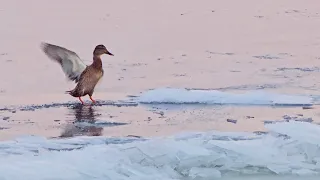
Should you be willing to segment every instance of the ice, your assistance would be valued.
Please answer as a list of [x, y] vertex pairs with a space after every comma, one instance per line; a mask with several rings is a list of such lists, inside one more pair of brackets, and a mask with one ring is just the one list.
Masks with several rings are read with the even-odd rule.
[[[271, 124], [267, 124], [266, 127], [267, 128], [271, 131], [282, 134], [286, 134], [287, 135], [295, 138], [295, 139], [310, 143], [311, 144], [313, 144], [320, 145], [319, 136], [320, 138], [320, 126], [319, 126], [306, 122], [290, 121], [292, 122], [277, 123], [277, 125]], [[307, 131], [301, 131], [301, 126], [306, 128], [309, 130]]]
[[220, 178], [221, 176], [221, 172], [215, 169], [211, 168], [204, 168], [194, 167], [190, 169], [190, 173], [189, 174], [191, 175], [188, 175], [194, 179], [206, 179], [210, 180], [208, 179]]
[[311, 170], [309, 169], [298, 169], [300, 170], [295, 170], [294, 169], [293, 174], [301, 175], [299, 176], [308, 175], [317, 175], [320, 173]]
[[251, 133], [220, 132], [192, 133], [186, 133], [173, 136], [148, 139], [131, 138], [83, 137], [77, 137], [65, 139], [47, 139], [42, 137], [28, 136], [19, 138], [13, 141], [0, 142], [0, 180], [22, 179], [43, 180], [49, 179], [66, 180], [85, 179], [140, 180], [207, 179], [213, 179], [231, 177], [244, 177], [249, 175], [289, 176], [298, 176], [302, 177], [319, 176], [320, 168], [320, 129], [318, 125], [304, 122], [293, 121], [265, 125], [271, 133], [259, 135]]
[[244, 93], [238, 93], [224, 92], [216, 90], [189, 90], [185, 89], [165, 88], [158, 88], [160, 89], [155, 89], [144, 92], [136, 99], [139, 103], [152, 104], [224, 104], [247, 105], [312, 105], [313, 99], [311, 96], [303, 95], [293, 95], [279, 94], [268, 92], [262, 91], [251, 91]]

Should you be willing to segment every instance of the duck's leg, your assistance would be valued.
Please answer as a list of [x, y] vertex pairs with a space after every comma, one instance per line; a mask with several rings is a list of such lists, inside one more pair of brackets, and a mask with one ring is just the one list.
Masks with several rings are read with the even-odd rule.
[[92, 96], [89, 96], [92, 102], [95, 103], [97, 102], [93, 99], [92, 100]]
[[80, 96], [79, 99], [81, 102], [83, 106], [84, 104], [84, 103], [82, 99], [81, 98]]

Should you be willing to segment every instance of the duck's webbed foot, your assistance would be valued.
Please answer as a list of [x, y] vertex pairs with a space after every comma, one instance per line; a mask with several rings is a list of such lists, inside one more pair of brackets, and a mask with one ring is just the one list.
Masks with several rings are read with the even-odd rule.
[[93, 98], [92, 100], [92, 96], [89, 96], [92, 102], [95, 104], [96, 102]]
[[81, 102], [83, 106], [84, 104], [84, 103], [82, 99], [81, 98], [80, 96], [79, 99]]

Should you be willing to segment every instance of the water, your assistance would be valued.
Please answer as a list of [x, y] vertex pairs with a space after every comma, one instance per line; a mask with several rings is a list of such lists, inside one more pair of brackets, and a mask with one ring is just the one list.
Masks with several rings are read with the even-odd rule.
[[[233, 87], [245, 90], [260, 89], [271, 89], [278, 92], [317, 94], [320, 86], [316, 77], [319, 70], [319, 6], [301, 1], [250, 2], [234, 1], [232, 7], [228, 1], [203, 1], [202, 3], [181, 1], [170, 2], [142, 1], [128, 1], [124, 7], [121, 1], [93, 3], [86, 1], [38, 1], [14, 1], [4, 1], [0, 11], [2, 24], [0, 80], [1, 84], [0, 90], [1, 106], [14, 105], [14, 109], [0, 113], [6, 120], [5, 127], [0, 132], [30, 134], [42, 130], [39, 134], [48, 136], [60, 134], [51, 132], [52, 127], [59, 127], [57, 120], [61, 123], [70, 118], [75, 121], [85, 116], [73, 110], [67, 118], [66, 112], [74, 103], [62, 103], [73, 99], [62, 94], [66, 90], [73, 88], [73, 84], [67, 84], [59, 67], [52, 64], [39, 49], [39, 42], [44, 41], [55, 43], [74, 51], [89, 64], [92, 58], [92, 49], [97, 42], [104, 44], [116, 54], [113, 58], [103, 58], [105, 73], [104, 79], [98, 87], [94, 97], [106, 100], [117, 100], [129, 94], [133, 94], [151, 88], [168, 86], [172, 87], [207, 88], [224, 90]], [[266, 125], [273, 133], [262, 135], [246, 133], [224, 133], [218, 132], [191, 134], [153, 139], [97, 137], [71, 137], [63, 139], [48, 139], [41, 137], [24, 137], [11, 141], [1, 142], [0, 179], [167, 179], [224, 179], [307, 179], [318, 171], [318, 126], [314, 124], [295, 122], [284, 122]], [[144, 93], [135, 101], [146, 104], [196, 104], [217, 105], [231, 105], [298, 106], [315, 104], [313, 97], [292, 95], [248, 92], [244, 94], [237, 95], [225, 92], [207, 92], [176, 90], [157, 90]], [[87, 110], [90, 118], [95, 116], [95, 112], [105, 113], [99, 118], [92, 118], [91, 131], [99, 135], [102, 127], [114, 125], [110, 122], [122, 122], [131, 123], [126, 119], [134, 119], [141, 123], [151, 115], [134, 106], [120, 108], [106, 106]], [[202, 121], [207, 117], [217, 118], [217, 114], [204, 114], [188, 117], [197, 125], [201, 122], [209, 128], [220, 128], [215, 126], [208, 126], [209, 121]], [[179, 114], [170, 123], [185, 126], [187, 122], [180, 119], [187, 119]], [[255, 116], [251, 123], [260, 118], [270, 118], [265, 115], [274, 114], [267, 111]], [[154, 124], [137, 130], [153, 132]], [[117, 127], [130, 127], [121, 131], [128, 132], [139, 127], [122, 125]], [[152, 117], [151, 123], [164, 121], [166, 119]], [[89, 125], [81, 122], [74, 124], [77, 128]], [[120, 115], [111, 121], [109, 113]], [[242, 110], [236, 107], [232, 115]], [[235, 127], [241, 129], [239, 120]], [[19, 108], [15, 105], [31, 105]], [[45, 106], [34, 106], [30, 104], [42, 104]], [[172, 127], [165, 123], [164, 129]], [[220, 111], [223, 117], [227, 113]], [[315, 114], [311, 109], [307, 111]], [[33, 124], [29, 124], [29, 117]], [[249, 124], [255, 128], [256, 124]]]

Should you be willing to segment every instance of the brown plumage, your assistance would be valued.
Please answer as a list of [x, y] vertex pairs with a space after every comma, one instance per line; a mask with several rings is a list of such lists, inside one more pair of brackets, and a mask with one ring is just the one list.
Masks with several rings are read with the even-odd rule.
[[106, 54], [113, 56], [113, 54], [108, 51], [105, 46], [101, 44], [96, 46], [93, 52], [93, 62], [90, 66], [85, 65], [76, 53], [69, 50], [68, 49], [51, 44], [47, 43], [41, 43], [41, 47], [45, 54], [51, 59], [60, 64], [63, 71], [69, 80], [74, 81], [77, 83], [76, 87], [72, 90], [65, 92], [74, 97], [78, 97], [82, 104], [84, 103], [81, 98], [83, 96], [89, 95], [92, 102], [95, 103], [95, 100], [91, 99], [96, 85], [103, 75], [104, 73], [102, 66], [102, 62], [100, 56]]

